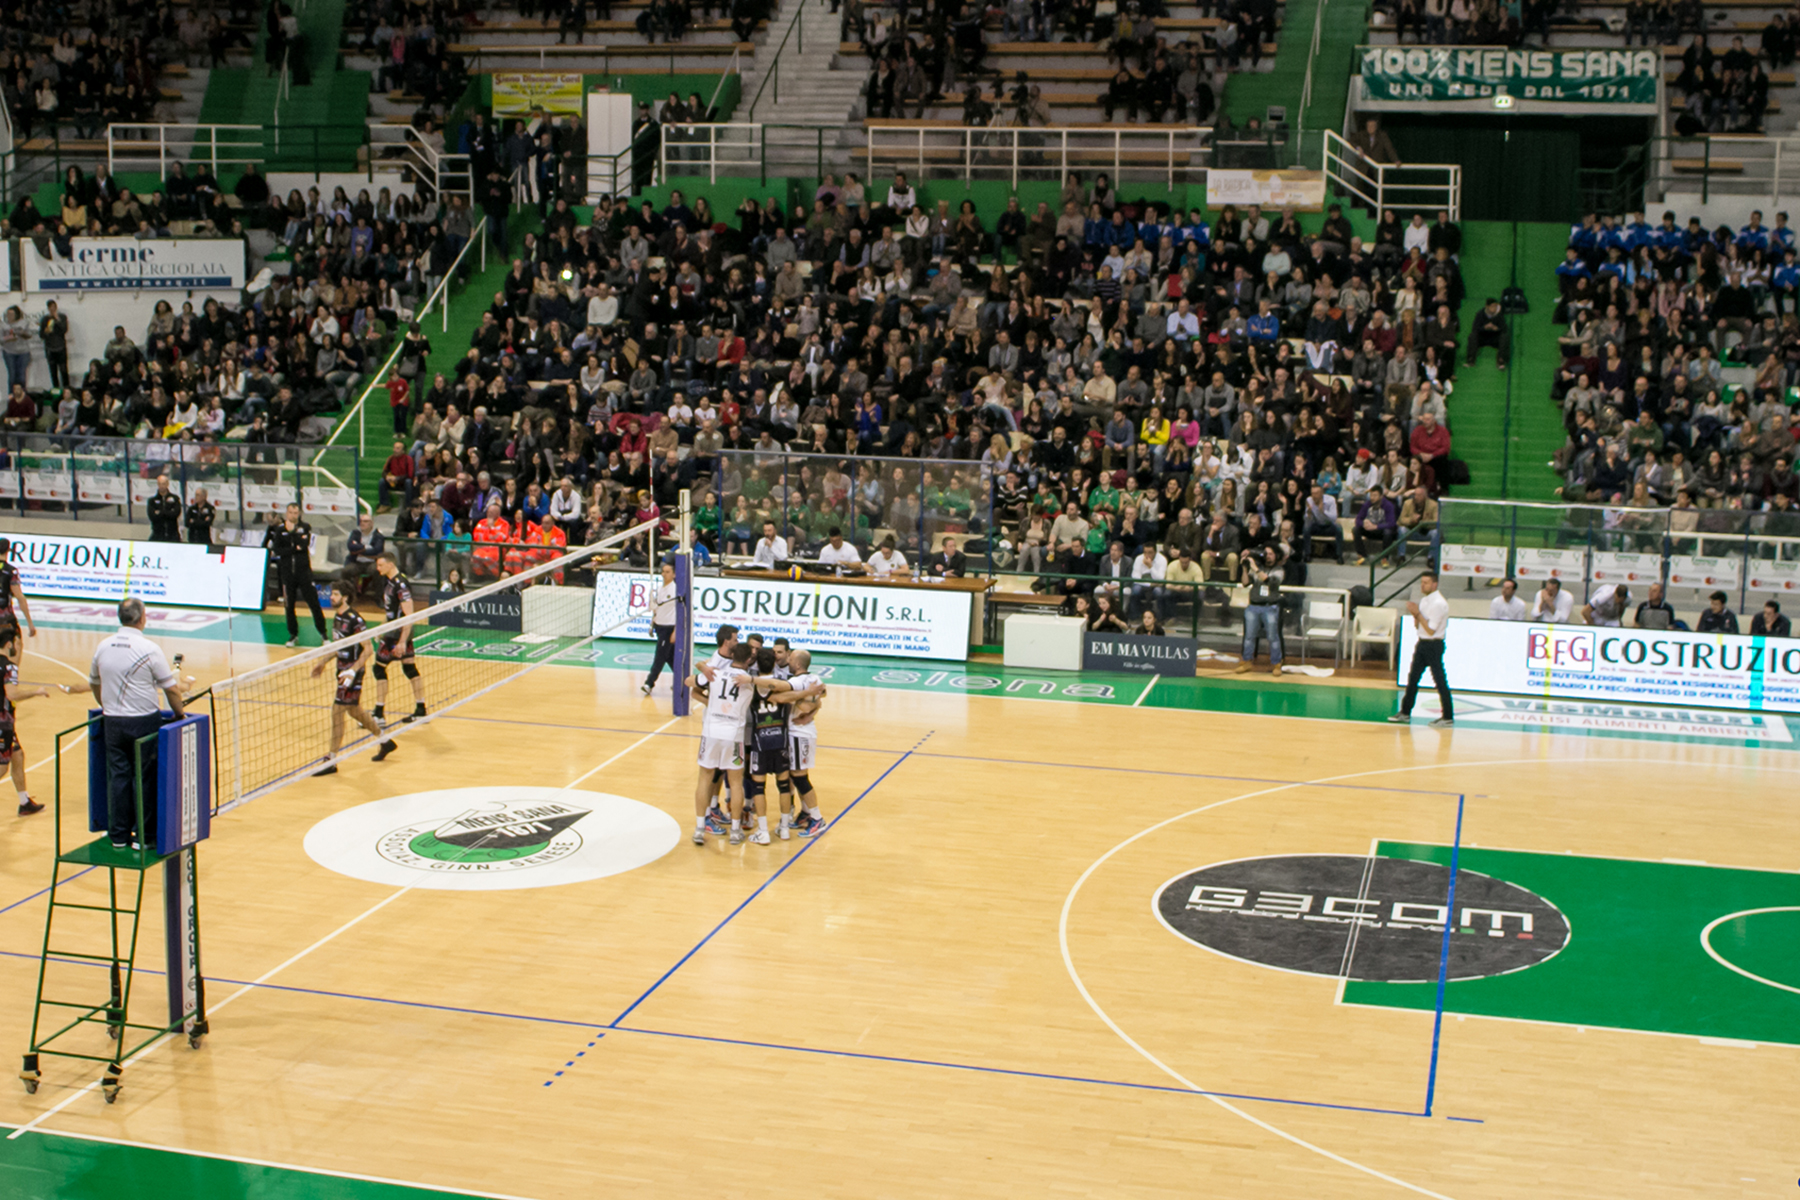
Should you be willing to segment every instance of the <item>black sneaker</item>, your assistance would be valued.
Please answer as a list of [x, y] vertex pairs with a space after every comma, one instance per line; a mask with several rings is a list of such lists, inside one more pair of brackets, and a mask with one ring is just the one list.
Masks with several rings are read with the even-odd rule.
[[27, 816], [43, 811], [44, 805], [28, 798], [18, 805], [18, 814], [21, 816]]
[[372, 761], [380, 762], [397, 749], [397, 743], [391, 739], [382, 742], [376, 754], [372, 757]]
[[384, 706], [378, 704], [373, 709], [371, 714], [374, 720], [380, 722], [384, 720], [385, 715], [384, 710]]
[[334, 764], [325, 767], [313, 773], [315, 777], [332, 775], [338, 773], [338, 767]]
[[421, 703], [416, 705], [414, 711], [409, 715], [402, 719], [402, 723], [409, 723], [426, 715], [426, 709], [424, 704]]

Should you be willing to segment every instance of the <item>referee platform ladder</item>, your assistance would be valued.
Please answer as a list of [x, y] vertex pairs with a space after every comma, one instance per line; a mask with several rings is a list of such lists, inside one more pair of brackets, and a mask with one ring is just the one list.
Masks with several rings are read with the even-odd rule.
[[[20, 1075], [28, 1094], [40, 1088], [42, 1057], [58, 1056], [105, 1065], [99, 1083], [107, 1104], [117, 1101], [127, 1061], [167, 1036], [184, 1036], [194, 1050], [208, 1031], [200, 966], [196, 844], [210, 833], [212, 718], [200, 714], [177, 720], [165, 711], [161, 728], [135, 744], [136, 840], [130, 847], [114, 847], [108, 833], [108, 773], [105, 736], [100, 710], [92, 710], [86, 723], [56, 734], [55, 853], [29, 1047]], [[167, 1001], [133, 996], [147, 875], [160, 866], [163, 873]], [[63, 748], [84, 733], [88, 739], [86, 824], [98, 836], [75, 845], [65, 844]], [[105, 892], [76, 879], [104, 870]]]

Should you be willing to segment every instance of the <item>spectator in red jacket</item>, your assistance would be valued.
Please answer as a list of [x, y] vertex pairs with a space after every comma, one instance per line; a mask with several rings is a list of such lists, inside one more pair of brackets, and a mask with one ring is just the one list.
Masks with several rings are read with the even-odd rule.
[[1443, 462], [1448, 459], [1451, 443], [1449, 430], [1437, 422], [1435, 413], [1426, 409], [1412, 431], [1410, 441], [1411, 454], [1422, 464], [1421, 481], [1434, 496], [1442, 494], [1442, 474]]
[[401, 503], [409, 503], [415, 493], [416, 463], [401, 440], [393, 443], [393, 452], [384, 464], [378, 490], [378, 513], [390, 512], [394, 506], [394, 497], [398, 494]]

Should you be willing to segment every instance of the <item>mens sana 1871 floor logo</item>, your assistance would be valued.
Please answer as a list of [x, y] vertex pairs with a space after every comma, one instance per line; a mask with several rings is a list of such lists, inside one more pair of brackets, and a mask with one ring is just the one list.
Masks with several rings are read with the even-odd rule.
[[681, 827], [670, 814], [626, 797], [603, 793], [543, 787], [481, 787], [416, 793], [382, 799], [337, 813], [318, 823], [305, 837], [305, 850], [315, 861], [339, 873], [376, 883], [441, 890], [507, 890], [561, 885], [600, 878], [644, 866], [669, 852], [681, 840]]
[[401, 826], [380, 839], [377, 851], [390, 862], [426, 871], [491, 872], [526, 870], [576, 854], [583, 844], [577, 824], [593, 810], [562, 800], [495, 800], [464, 811], [448, 821], [434, 827], [416, 822]]
[[1460, 868], [1452, 892], [1449, 868], [1437, 862], [1374, 856], [1328, 855], [1282, 855], [1223, 862], [1185, 872], [1159, 887], [1152, 904], [1158, 920], [1174, 934], [1222, 956], [1280, 970], [1360, 981], [1421, 982], [1437, 980], [1441, 969], [1449, 982], [1502, 975], [1536, 966], [1555, 956], [1570, 940], [1570, 924], [1556, 904], [1522, 886]]

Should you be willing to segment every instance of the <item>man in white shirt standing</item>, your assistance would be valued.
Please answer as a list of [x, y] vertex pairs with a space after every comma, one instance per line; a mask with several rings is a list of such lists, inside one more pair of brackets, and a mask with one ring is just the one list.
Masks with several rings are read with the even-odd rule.
[[[810, 672], [810, 652], [803, 650], [792, 650], [789, 656], [791, 671], [787, 684], [796, 691], [817, 690], [818, 694], [796, 703], [790, 716], [788, 756], [790, 778], [801, 812], [790, 820], [789, 812], [782, 812], [783, 838], [789, 828], [805, 840], [824, 832], [827, 823], [821, 812], [816, 791], [809, 777], [816, 758], [817, 741], [816, 714], [822, 703], [825, 687], [823, 678]], [[783, 807], [789, 803], [787, 792], [782, 794]]]
[[789, 558], [789, 547], [786, 539], [778, 535], [774, 521], [764, 521], [763, 526], [763, 535], [755, 547], [752, 562], [754, 566], [774, 570], [778, 563]]
[[1517, 596], [1517, 584], [1513, 578], [1509, 577], [1502, 580], [1500, 587], [1500, 594], [1490, 602], [1490, 619], [1506, 621], [1523, 621], [1527, 619], [1528, 611], [1525, 602]]
[[897, 549], [897, 545], [894, 536], [885, 537], [877, 551], [868, 561], [869, 572], [874, 578], [885, 579], [895, 575], [904, 575], [908, 567], [907, 559]]
[[1146, 605], [1154, 611], [1159, 621], [1163, 618], [1168, 588], [1161, 586], [1166, 577], [1168, 562], [1152, 542], [1146, 542], [1141, 555], [1133, 561], [1132, 572], [1134, 583], [1131, 594], [1131, 609], [1140, 613]]
[[822, 567], [831, 567], [837, 576], [865, 573], [861, 558], [855, 546], [846, 542], [840, 527], [833, 526], [828, 529], [828, 542], [818, 551], [818, 561]]
[[1407, 612], [1414, 621], [1418, 639], [1415, 645], [1407, 685], [1400, 710], [1386, 719], [1391, 723], [1409, 723], [1421, 678], [1429, 670], [1440, 699], [1443, 714], [1431, 723], [1433, 727], [1448, 728], [1454, 725], [1453, 701], [1444, 669], [1444, 652], [1449, 614], [1448, 602], [1439, 591], [1436, 572], [1426, 571], [1420, 577], [1421, 599], [1407, 602]]
[[[113, 847], [122, 849], [138, 841], [137, 809], [133, 779], [138, 757], [138, 739], [154, 734], [162, 727], [161, 704], [165, 697], [177, 721], [185, 715], [179, 680], [159, 647], [143, 635], [147, 615], [142, 601], [130, 596], [118, 603], [119, 631], [98, 646], [90, 667], [89, 687], [102, 710], [109, 797], [109, 837]], [[145, 805], [144, 826], [147, 835], [156, 828], [155, 741], [144, 745], [141, 757]]]
[[1530, 620], [1548, 623], [1569, 623], [1573, 607], [1573, 595], [1562, 589], [1559, 579], [1549, 578], [1536, 596], [1530, 614]]

